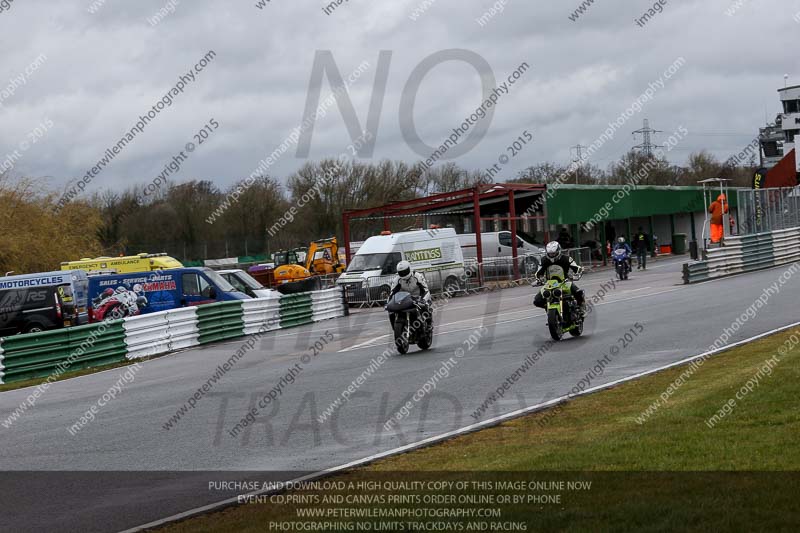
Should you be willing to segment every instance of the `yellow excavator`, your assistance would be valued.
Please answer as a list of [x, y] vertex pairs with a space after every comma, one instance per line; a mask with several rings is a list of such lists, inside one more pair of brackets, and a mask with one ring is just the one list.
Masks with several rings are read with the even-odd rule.
[[340, 261], [338, 244], [335, 236], [330, 238], [318, 240], [311, 243], [308, 250], [306, 262], [306, 269], [311, 273], [315, 275], [321, 275], [338, 273], [342, 273], [346, 266]]
[[345, 266], [340, 262], [338, 244], [335, 236], [330, 238], [311, 242], [306, 254], [305, 263], [300, 257], [301, 249], [294, 249], [286, 251], [277, 252], [274, 256], [275, 267], [273, 272], [274, 280], [278, 284], [301, 281], [316, 275], [334, 274], [344, 272]]
[[300, 281], [311, 277], [311, 273], [303, 265], [301, 261], [298, 248], [290, 250], [276, 252], [273, 257], [274, 265], [273, 276], [276, 284], [282, 284], [296, 281]]

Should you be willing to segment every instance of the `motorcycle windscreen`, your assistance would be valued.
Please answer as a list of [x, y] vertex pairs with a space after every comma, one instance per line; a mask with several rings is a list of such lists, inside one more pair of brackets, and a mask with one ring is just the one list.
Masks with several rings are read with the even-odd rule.
[[546, 273], [547, 279], [557, 279], [562, 281], [566, 278], [566, 274], [564, 270], [561, 266], [557, 265], [551, 265], [547, 268]]
[[387, 302], [387, 311], [394, 312], [406, 311], [414, 307], [413, 299], [410, 293], [403, 291], [399, 291]]

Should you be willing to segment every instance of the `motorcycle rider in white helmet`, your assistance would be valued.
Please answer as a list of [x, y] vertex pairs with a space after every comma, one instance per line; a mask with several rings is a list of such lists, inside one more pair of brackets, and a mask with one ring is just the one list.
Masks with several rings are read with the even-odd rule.
[[631, 260], [633, 253], [631, 246], [627, 244], [624, 237], [620, 236], [617, 241], [617, 242], [614, 246], [613, 250], [622, 249], [626, 251], [628, 255], [628, 259], [626, 260], [628, 272], [632, 272], [632, 267]]
[[[561, 268], [565, 276], [569, 276], [570, 273], [579, 273], [583, 271], [583, 267], [579, 266], [572, 258], [562, 252], [561, 244], [556, 241], [552, 241], [546, 245], [546, 255], [542, 258], [540, 266], [535, 275], [537, 279], [543, 278], [550, 266], [557, 266]], [[583, 291], [573, 282], [571, 285], [571, 293], [580, 307], [582, 316], [586, 314], [585, 296]], [[543, 295], [539, 291], [534, 298], [534, 305], [543, 309], [547, 308]]]
[[390, 293], [389, 298], [401, 291], [407, 292], [413, 296], [420, 299], [424, 307], [423, 314], [427, 322], [429, 327], [432, 327], [432, 317], [429, 308], [432, 298], [427, 282], [423, 274], [412, 270], [411, 265], [408, 261], [402, 260], [397, 265], [397, 270], [398, 278]]
[[390, 297], [400, 291], [405, 291], [416, 297], [421, 298], [427, 302], [431, 301], [430, 291], [428, 287], [427, 282], [423, 274], [412, 270], [411, 265], [408, 261], [402, 260], [397, 265], [397, 270], [398, 278], [390, 294]]

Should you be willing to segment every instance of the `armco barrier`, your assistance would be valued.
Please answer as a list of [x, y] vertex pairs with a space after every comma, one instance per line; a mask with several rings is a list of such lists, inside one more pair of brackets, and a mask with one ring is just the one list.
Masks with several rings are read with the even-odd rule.
[[170, 310], [112, 321], [51, 331], [0, 338], [0, 383], [46, 376], [94, 366], [100, 366], [132, 359], [142, 358], [221, 340], [286, 328], [347, 315], [348, 311], [341, 288], [321, 291], [231, 302], [227, 302]]
[[703, 260], [683, 264], [684, 283], [689, 284], [741, 273], [754, 271], [790, 263], [800, 260], [800, 228], [792, 228], [764, 233], [740, 236], [726, 237], [724, 246], [710, 249], [703, 252]]
[[2, 342], [3, 352], [4, 382], [14, 381], [47, 376], [53, 373], [60, 373], [119, 362], [126, 360], [127, 348], [125, 341], [125, 333], [122, 319], [107, 322], [33, 334], [5, 337]]
[[132, 359], [147, 357], [185, 348], [199, 344], [199, 332], [196, 307], [189, 307], [128, 318], [124, 320], [125, 340], [128, 349], [127, 358]]
[[311, 293], [312, 305], [312, 321], [316, 322], [318, 321], [349, 314], [349, 308], [343, 300], [341, 287], [327, 290], [319, 291]]
[[244, 331], [245, 335], [248, 335], [280, 329], [280, 297], [276, 296], [271, 298], [262, 298], [243, 301], [242, 306], [243, 313]]
[[280, 300], [280, 324], [281, 328], [292, 327], [312, 323], [313, 321], [313, 302], [311, 293], [302, 293], [298, 294], [283, 295]]
[[201, 345], [216, 341], [239, 337], [244, 335], [244, 325], [241, 300], [231, 302], [223, 302], [204, 305], [197, 307], [197, 321], [199, 333], [198, 341]]

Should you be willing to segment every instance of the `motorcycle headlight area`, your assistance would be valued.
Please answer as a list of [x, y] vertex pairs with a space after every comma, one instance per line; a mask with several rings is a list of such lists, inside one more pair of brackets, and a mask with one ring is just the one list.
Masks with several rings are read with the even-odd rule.
[[547, 299], [549, 299], [551, 296], [551, 290], [549, 289], [543, 289], [542, 292], [543, 297]]
[[555, 288], [557, 289], [553, 289], [552, 293], [553, 297], [557, 298], [561, 298], [562, 294], [562, 290], [559, 288]]

